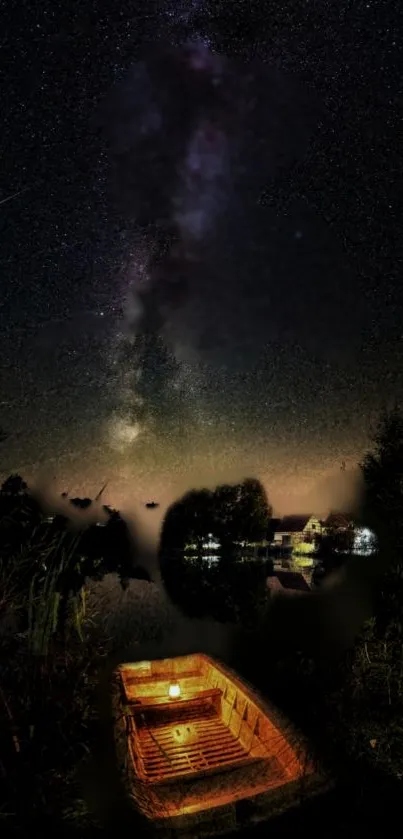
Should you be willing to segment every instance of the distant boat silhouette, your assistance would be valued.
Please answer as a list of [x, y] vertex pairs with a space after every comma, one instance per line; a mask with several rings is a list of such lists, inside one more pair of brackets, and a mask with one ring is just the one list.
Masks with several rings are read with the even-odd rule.
[[159, 507], [159, 503], [155, 502], [147, 502], [145, 505], [145, 507], [149, 509], [153, 509]]

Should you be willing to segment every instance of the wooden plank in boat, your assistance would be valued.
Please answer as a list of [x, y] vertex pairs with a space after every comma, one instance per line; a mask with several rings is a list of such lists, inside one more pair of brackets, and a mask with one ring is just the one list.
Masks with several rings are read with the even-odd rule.
[[122, 667], [120, 672], [121, 672], [122, 679], [128, 686], [135, 685], [154, 684], [159, 681], [166, 681], [179, 679], [182, 681], [189, 678], [200, 678], [200, 672], [197, 670], [191, 670], [178, 673], [174, 672], [170, 677], [170, 673], [164, 673], [158, 676], [150, 673], [146, 673], [143, 675], [136, 675], [136, 671], [131, 672], [129, 668]]
[[173, 783], [178, 784], [183, 780], [187, 782], [191, 780], [203, 777], [220, 774], [231, 770], [249, 766], [258, 762], [262, 763], [262, 758], [252, 758], [244, 755], [241, 757], [230, 759], [224, 763], [220, 762], [213, 765], [192, 769], [177, 771], [166, 771], [152, 778], [148, 777], [144, 778], [143, 782], [149, 785], [163, 785], [169, 783]]
[[[227, 749], [232, 748], [245, 754], [245, 749], [237, 742], [223, 736], [216, 738], [214, 742], [210, 738], [198, 739], [193, 742], [185, 743], [178, 743], [167, 741], [156, 740], [159, 744], [156, 748], [160, 747], [171, 754], [180, 753], [184, 754], [192, 749], [197, 750], [219, 751], [224, 748]], [[151, 745], [150, 741], [145, 738], [141, 740], [144, 757], [148, 754], [152, 754], [155, 750]], [[151, 742], [154, 742], [150, 735]]]
[[220, 689], [210, 689], [203, 691], [199, 691], [193, 695], [183, 696], [177, 699], [170, 699], [165, 696], [142, 697], [138, 704], [130, 702], [130, 712], [132, 716], [137, 716], [145, 712], [163, 709], [174, 709], [184, 707], [192, 704], [201, 705], [205, 699], [213, 698], [212, 699], [220, 697], [222, 693]]
[[[197, 743], [191, 744], [185, 749], [180, 746], [169, 747], [169, 751], [163, 747], [167, 754], [166, 758], [156, 745], [154, 749], [142, 750], [142, 754], [144, 761], [148, 764], [166, 762], [167, 760], [172, 762], [185, 761], [190, 757], [194, 756], [206, 758], [213, 757], [224, 760], [230, 754], [234, 754], [245, 755], [245, 750], [236, 743], [229, 743], [224, 741], [216, 745], [209, 743], [202, 746]], [[226, 750], [223, 756], [223, 749]]]
[[186, 722], [173, 725], [165, 725], [162, 729], [144, 726], [137, 730], [133, 747], [141, 758], [138, 767], [142, 780], [148, 784], [170, 782], [203, 776], [207, 773], [225, 771], [234, 767], [248, 765], [268, 755], [250, 755], [216, 714], [212, 720], [208, 715], [206, 719], [200, 718], [187, 726]]

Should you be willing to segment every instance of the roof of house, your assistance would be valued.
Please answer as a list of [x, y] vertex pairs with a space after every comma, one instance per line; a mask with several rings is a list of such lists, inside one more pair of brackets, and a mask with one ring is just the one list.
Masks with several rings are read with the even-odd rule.
[[310, 514], [303, 515], [292, 515], [284, 516], [275, 527], [275, 532], [281, 532], [294, 533], [303, 531], [312, 515]]
[[275, 592], [279, 592], [283, 591], [283, 588], [280, 582], [277, 577], [278, 576], [273, 575], [272, 576], [268, 576], [266, 580], [266, 585], [269, 590], [273, 593]]
[[309, 585], [304, 577], [301, 573], [289, 571], [277, 571], [275, 575], [284, 589], [299, 591], [310, 591]]

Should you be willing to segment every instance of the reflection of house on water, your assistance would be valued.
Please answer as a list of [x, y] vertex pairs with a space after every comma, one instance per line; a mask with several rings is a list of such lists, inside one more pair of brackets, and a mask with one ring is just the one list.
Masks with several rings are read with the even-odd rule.
[[203, 559], [209, 567], [213, 566], [219, 562], [220, 558], [218, 555], [207, 555], [203, 556]]
[[297, 572], [282, 570], [275, 570], [274, 573], [268, 576], [266, 582], [267, 588], [272, 596], [279, 593], [290, 595], [300, 594], [304, 594], [310, 591], [311, 587], [311, 581], [307, 574]]
[[[267, 537], [258, 542], [249, 542], [235, 543], [235, 557], [238, 562], [247, 562], [260, 559], [264, 560], [273, 557], [275, 569], [303, 571], [306, 579], [310, 578], [313, 569], [318, 561], [318, 552], [322, 538], [335, 533], [339, 535], [350, 534], [352, 541], [340, 539], [339, 547], [334, 548], [336, 553], [346, 553], [365, 556], [370, 555], [376, 550], [376, 540], [372, 531], [355, 523], [351, 515], [342, 513], [332, 513], [322, 521], [314, 514], [287, 515], [281, 518], [271, 519], [268, 523]], [[185, 548], [185, 558], [189, 560], [201, 560], [210, 567], [218, 563], [221, 555], [221, 544], [214, 534], [210, 533], [198, 543], [194, 541], [188, 543]], [[344, 541], [349, 545], [349, 550], [344, 545]]]

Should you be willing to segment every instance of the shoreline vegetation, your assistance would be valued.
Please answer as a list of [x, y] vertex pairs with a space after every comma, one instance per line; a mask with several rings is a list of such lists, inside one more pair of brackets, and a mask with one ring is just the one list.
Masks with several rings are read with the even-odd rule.
[[[306, 598], [270, 599], [266, 584], [267, 561], [237, 562], [230, 548], [234, 496], [228, 487], [225, 505], [215, 514], [227, 552], [208, 569], [203, 561], [185, 562], [183, 544], [173, 545], [174, 533], [188, 540], [206, 533], [205, 511], [192, 494], [190, 512], [182, 498], [165, 517], [159, 553], [161, 581], [153, 582], [117, 511], [112, 511], [104, 528], [91, 524], [84, 532], [70, 527], [61, 514], [50, 522], [23, 482], [12, 475], [0, 493], [0, 653], [2, 662], [0, 775], [1, 779], [0, 826], [3, 835], [23, 836], [28, 830], [53, 828], [67, 836], [103, 835], [122, 818], [121, 791], [114, 774], [108, 678], [123, 656], [170, 656], [203, 644], [211, 654], [230, 658], [231, 664], [300, 729], [337, 784], [323, 802], [316, 802], [288, 817], [280, 835], [289, 835], [302, 823], [315, 835], [375, 834], [398, 807], [403, 776], [403, 567], [403, 417], [395, 410], [382, 418], [371, 449], [361, 465], [366, 488], [360, 516], [377, 536], [377, 553], [369, 558], [328, 557], [326, 579]], [[254, 521], [255, 529], [268, 510], [256, 481], [253, 491], [258, 508], [254, 512], [247, 493], [236, 496], [244, 511], [237, 521]], [[330, 643], [321, 643], [323, 626], [335, 632], [337, 652]], [[195, 534], [186, 533], [189, 521], [198, 522]]]

